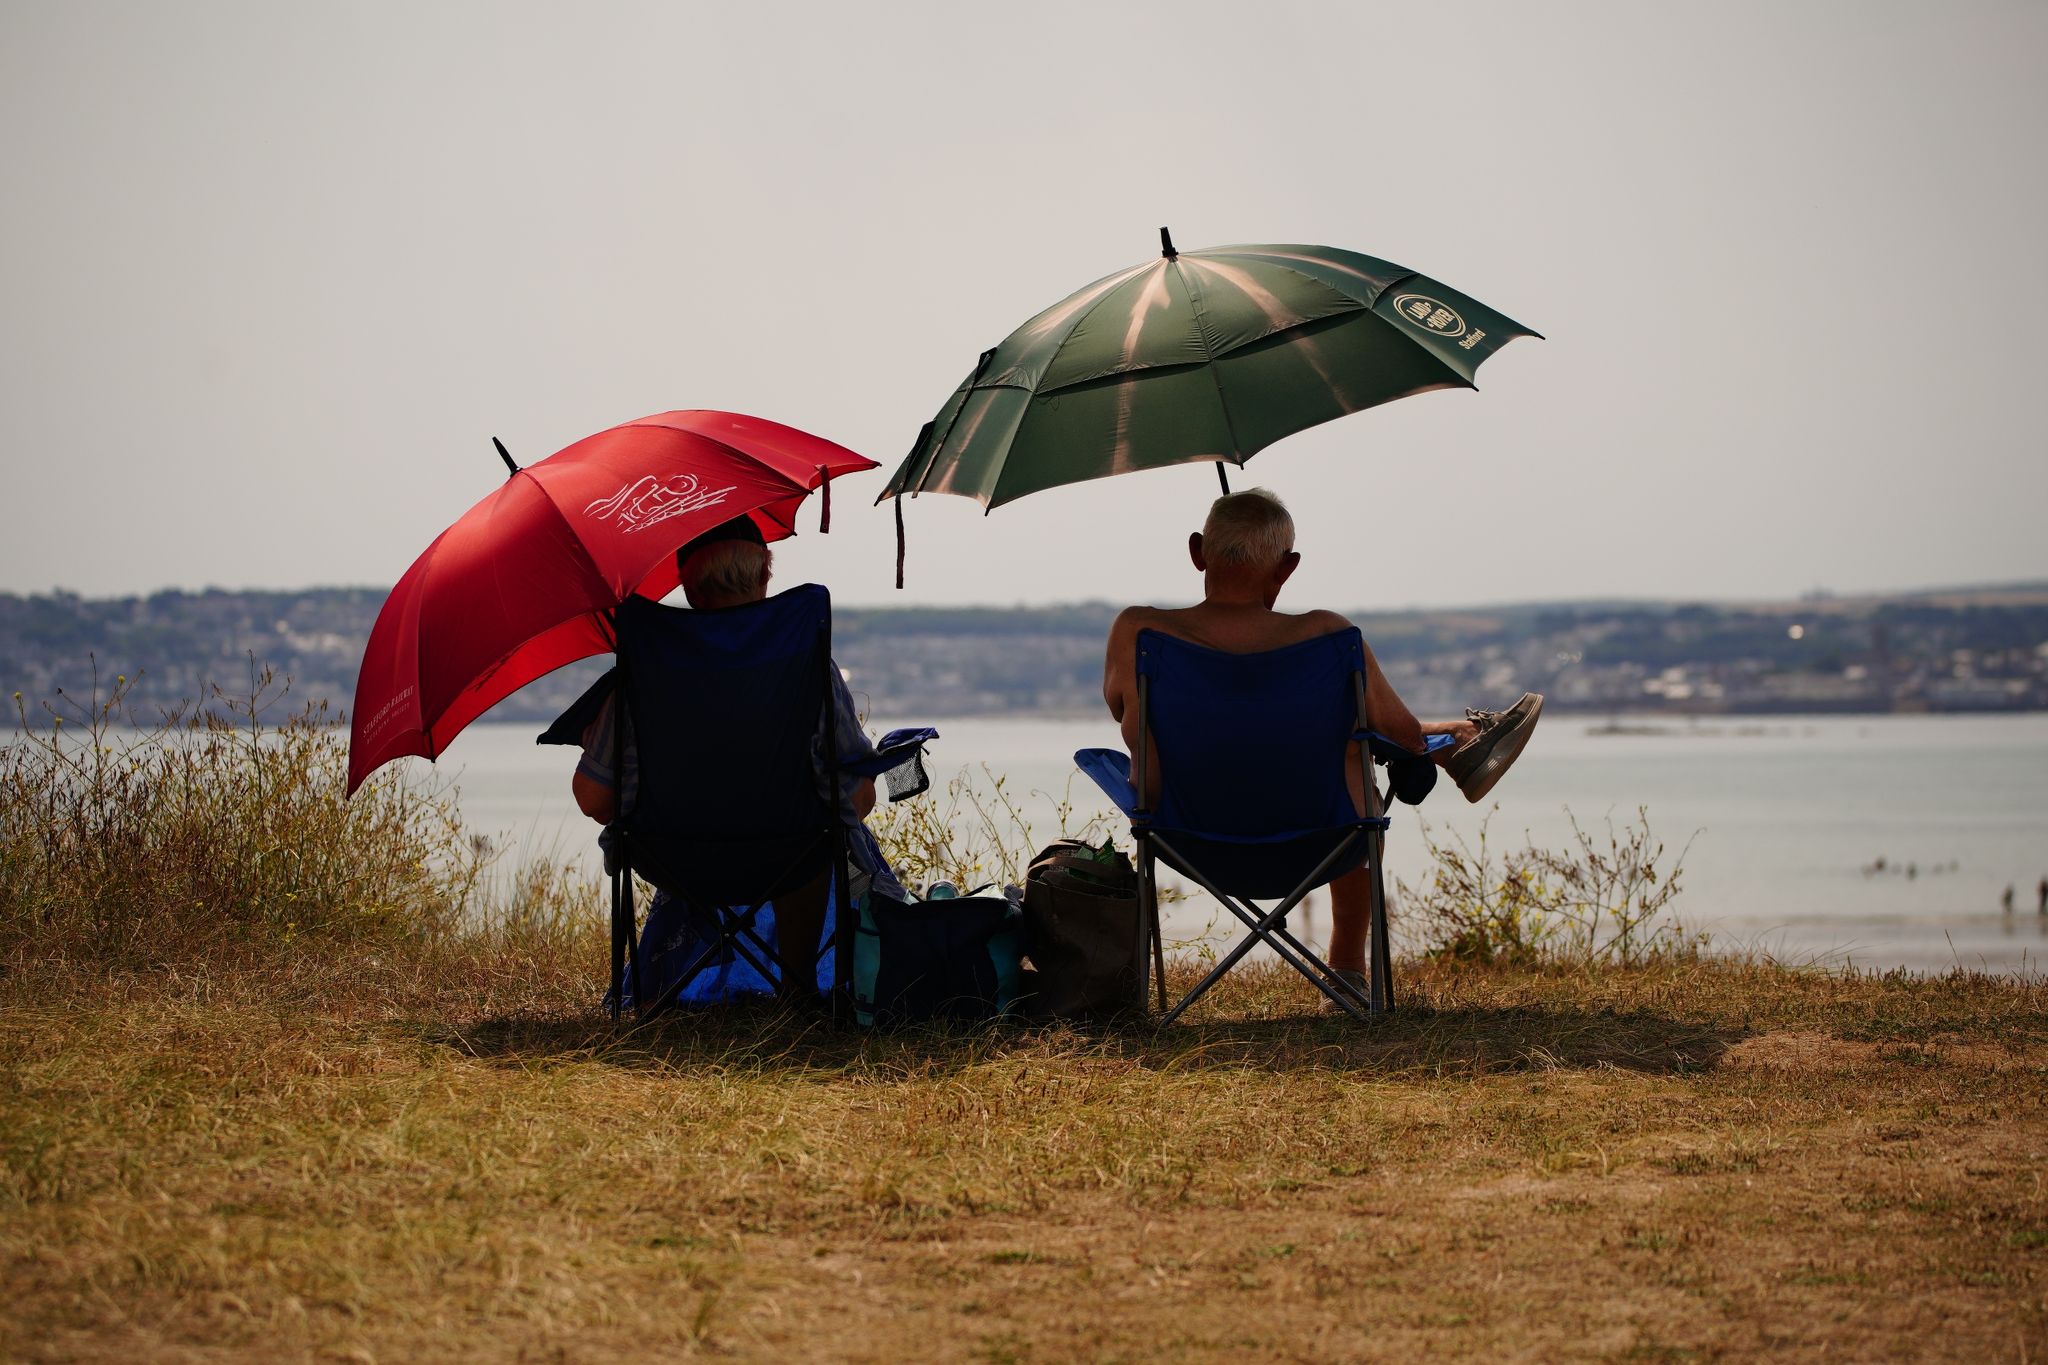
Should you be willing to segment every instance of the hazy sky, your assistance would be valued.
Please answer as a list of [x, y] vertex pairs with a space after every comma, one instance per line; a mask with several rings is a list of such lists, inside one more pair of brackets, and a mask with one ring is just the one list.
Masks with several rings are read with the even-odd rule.
[[[1291, 500], [1301, 532], [1301, 604], [1432, 604], [1571, 596], [1756, 596], [2048, 577], [2048, 4], [1136, 5], [105, 4], [0, 2], [0, 591], [391, 584], [434, 535], [501, 479], [491, 434], [530, 462], [611, 423], [675, 407], [736, 408], [815, 430], [892, 466], [984, 348], [1064, 293], [1153, 253], [1161, 223], [1184, 249], [1240, 241], [1329, 242], [1421, 269], [1545, 332], [1491, 359], [1476, 393], [1430, 393], [1308, 431], [1260, 454], [1246, 473]], [[932, 495], [909, 504], [909, 591], [892, 593], [893, 529], [876, 474], [839, 486], [831, 537], [805, 534], [780, 553], [783, 579], [822, 578], [845, 603], [1185, 599], [1199, 587], [1179, 548], [1215, 489], [1204, 467], [1056, 489], [997, 510]]]

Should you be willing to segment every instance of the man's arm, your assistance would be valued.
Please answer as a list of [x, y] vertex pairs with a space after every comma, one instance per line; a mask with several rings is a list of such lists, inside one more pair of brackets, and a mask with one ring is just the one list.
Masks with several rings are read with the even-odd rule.
[[579, 809], [588, 817], [600, 823], [610, 824], [614, 813], [614, 794], [611, 786], [596, 781], [579, 770], [572, 775], [572, 793]]
[[[876, 751], [862, 724], [860, 715], [845, 681], [835, 662], [830, 662], [830, 677], [832, 712], [831, 731], [838, 761], [841, 766], [871, 758]], [[842, 791], [857, 817], [864, 820], [877, 804], [877, 789], [873, 778], [865, 777], [854, 780], [842, 772]], [[814, 749], [814, 757], [822, 758]]]
[[572, 794], [579, 809], [588, 817], [602, 824], [610, 824], [616, 812], [615, 792], [617, 777], [612, 766], [615, 743], [613, 727], [614, 702], [608, 697], [585, 730], [582, 738], [583, 750], [572, 778]]
[[1123, 610], [1114, 621], [1108, 638], [1104, 668], [1103, 695], [1111, 716], [1121, 724], [1129, 752], [1136, 753], [1137, 696], [1135, 637], [1144, 624], [1145, 609], [1133, 607]]
[[1136, 636], [1157, 618], [1153, 609], [1133, 606], [1121, 612], [1113, 624], [1108, 641], [1104, 670], [1104, 697], [1112, 718], [1119, 722], [1126, 751], [1135, 760], [1142, 746], [1146, 748], [1147, 760], [1142, 786], [1147, 803], [1158, 801], [1161, 782], [1159, 758], [1156, 748], [1140, 745], [1140, 712], [1136, 659]]
[[[1425, 730], [1388, 682], [1369, 645], [1361, 636], [1366, 684], [1366, 710], [1368, 727], [1411, 752], [1423, 753]], [[1319, 610], [1306, 614], [1317, 636], [1353, 628], [1353, 623], [1338, 612]]]
[[1371, 728], [1411, 752], [1422, 753], [1425, 748], [1423, 727], [1391, 686], [1368, 645], [1364, 649], [1367, 684], [1367, 717]]

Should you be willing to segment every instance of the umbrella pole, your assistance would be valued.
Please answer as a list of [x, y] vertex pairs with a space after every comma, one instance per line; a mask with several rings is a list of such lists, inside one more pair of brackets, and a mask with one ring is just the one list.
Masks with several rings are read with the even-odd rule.
[[1216, 471], [1223, 494], [1227, 496], [1231, 491], [1227, 477], [1225, 461], [1218, 460], [1215, 464]]

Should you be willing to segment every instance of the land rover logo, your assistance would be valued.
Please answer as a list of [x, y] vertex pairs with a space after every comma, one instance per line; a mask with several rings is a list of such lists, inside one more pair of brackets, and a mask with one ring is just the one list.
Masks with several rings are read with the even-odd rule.
[[1447, 338], [1456, 338], [1466, 333], [1466, 322], [1459, 313], [1434, 298], [1418, 294], [1403, 294], [1396, 297], [1395, 310], [1408, 322], [1434, 334]]

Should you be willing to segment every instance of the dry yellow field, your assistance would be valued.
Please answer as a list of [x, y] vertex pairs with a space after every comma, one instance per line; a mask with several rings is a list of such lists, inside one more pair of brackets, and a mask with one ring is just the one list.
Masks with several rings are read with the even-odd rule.
[[1410, 968], [1404, 1012], [1370, 1029], [1315, 1017], [1307, 988], [1271, 972], [1243, 974], [1195, 1019], [1163, 1033], [996, 1030], [863, 1036], [761, 1010], [722, 1011], [619, 1037], [590, 1008], [594, 962], [474, 954], [394, 964], [364, 955], [128, 978], [43, 963], [0, 977], [0, 1356], [24, 1360], [809, 1358], [884, 1361], [1875, 1358], [2039, 1361], [2048, 1355], [2048, 989], [1982, 979], [1848, 979], [1710, 962], [1595, 971]]

